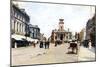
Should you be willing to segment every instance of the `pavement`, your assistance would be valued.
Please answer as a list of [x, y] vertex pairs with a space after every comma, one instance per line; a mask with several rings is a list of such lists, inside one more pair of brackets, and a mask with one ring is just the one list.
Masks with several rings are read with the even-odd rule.
[[91, 49], [83, 47], [84, 46], [81, 46], [78, 54], [78, 61], [95, 61], [96, 60], [95, 55], [96, 57], [95, 48], [92, 47]]
[[50, 48], [49, 49], [39, 48], [39, 44], [36, 44], [38, 45], [34, 48], [33, 46], [24, 47], [16, 48], [12, 48], [12, 55], [11, 53], [12, 57], [11, 59], [12, 63], [12, 66], [20, 65], [24, 65], [37, 64], [42, 64], [57, 63], [61, 63], [65, 62], [63, 63], [67, 62], [65, 63], [69, 62], [73, 62], [86, 61], [91, 61], [95, 60], [95, 53], [90, 50], [89, 49], [82, 46], [79, 47], [79, 49], [78, 54], [68, 54], [66, 53], [70, 50], [66, 49], [70, 46], [69, 45], [68, 43], [61, 44], [63, 45], [58, 45], [57, 47], [53, 46], [55, 45], [51, 43], [50, 46]]

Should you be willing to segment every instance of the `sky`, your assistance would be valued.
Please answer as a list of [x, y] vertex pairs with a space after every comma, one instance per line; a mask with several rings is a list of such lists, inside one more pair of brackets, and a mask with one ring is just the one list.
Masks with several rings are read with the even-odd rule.
[[[30, 17], [30, 23], [33, 25], [38, 25], [39, 29], [40, 27], [40, 32], [44, 34], [44, 36], [49, 37], [50, 37], [52, 30], [57, 29], [58, 29], [59, 20], [60, 18], [64, 19], [64, 28], [67, 32], [68, 28], [69, 28], [70, 31], [74, 33], [75, 32], [80, 32], [81, 30], [81, 29], [85, 28], [87, 21], [92, 18], [95, 12], [95, 7], [93, 6], [85, 6], [75, 5], [71, 5], [55, 4], [42, 3], [26, 2], [18, 2], [17, 0], [17, 3], [19, 7], [20, 8], [24, 8], [26, 12]], [[15, 0], [14, 3], [16, 4]]]

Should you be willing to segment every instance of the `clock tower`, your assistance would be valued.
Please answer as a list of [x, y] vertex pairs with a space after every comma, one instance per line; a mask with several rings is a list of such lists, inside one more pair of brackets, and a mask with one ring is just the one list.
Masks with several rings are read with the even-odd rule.
[[64, 21], [63, 23], [64, 19], [59, 19], [59, 30], [62, 31], [64, 30]]

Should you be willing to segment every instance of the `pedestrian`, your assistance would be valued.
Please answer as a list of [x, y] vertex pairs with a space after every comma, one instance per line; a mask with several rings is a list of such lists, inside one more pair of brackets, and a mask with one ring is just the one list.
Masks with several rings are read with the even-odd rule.
[[50, 42], [50, 38], [48, 38], [48, 48], [49, 50]]
[[35, 41], [32, 42], [34, 48], [35, 47], [36, 47]]
[[44, 43], [45, 49], [47, 49], [48, 42], [46, 40]]
[[40, 48], [43, 48], [43, 41], [40, 41]]
[[55, 41], [55, 48], [57, 45], [57, 41]]
[[90, 39], [88, 45], [89, 47], [90, 50], [92, 46], [91, 40]]
[[83, 43], [84, 47], [88, 48], [88, 43], [89, 41], [88, 40], [84, 40]]
[[47, 48], [49, 49], [50, 42], [48, 40], [47, 43]]

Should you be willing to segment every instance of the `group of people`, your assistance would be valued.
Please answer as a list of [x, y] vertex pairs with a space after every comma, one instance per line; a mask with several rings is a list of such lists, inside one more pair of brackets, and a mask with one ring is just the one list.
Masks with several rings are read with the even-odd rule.
[[[69, 43], [69, 47], [67, 48], [69, 53], [70, 48], [71, 49], [70, 53], [76, 53], [77, 55], [78, 51], [78, 44], [81, 46], [82, 43], [79, 41], [72, 40], [71, 42], [67, 42]], [[50, 45], [50, 41], [48, 40], [43, 40], [39, 41], [39, 47], [42, 48], [49, 49]], [[60, 41], [55, 41], [55, 47], [60, 44], [61, 44]], [[88, 46], [90, 50], [91, 48], [91, 41], [89, 39]], [[37, 44], [33, 43], [33, 46], [36, 47], [36, 45]]]
[[42, 48], [49, 49], [50, 43], [49, 41], [40, 41], [40, 43], [39, 47]]
[[[78, 41], [72, 40], [71, 42], [67, 42], [69, 43], [69, 47], [67, 48], [69, 53], [70, 48], [71, 49], [70, 53], [76, 53], [77, 55], [78, 51], [78, 43], [75, 43]], [[43, 48], [48, 49], [50, 48], [50, 41], [48, 40], [43, 40], [39, 41], [39, 48]], [[58, 44], [62, 44], [58, 41], [55, 41], [55, 48]], [[36, 47], [36, 45], [37, 44], [33, 43], [33, 46]]]

